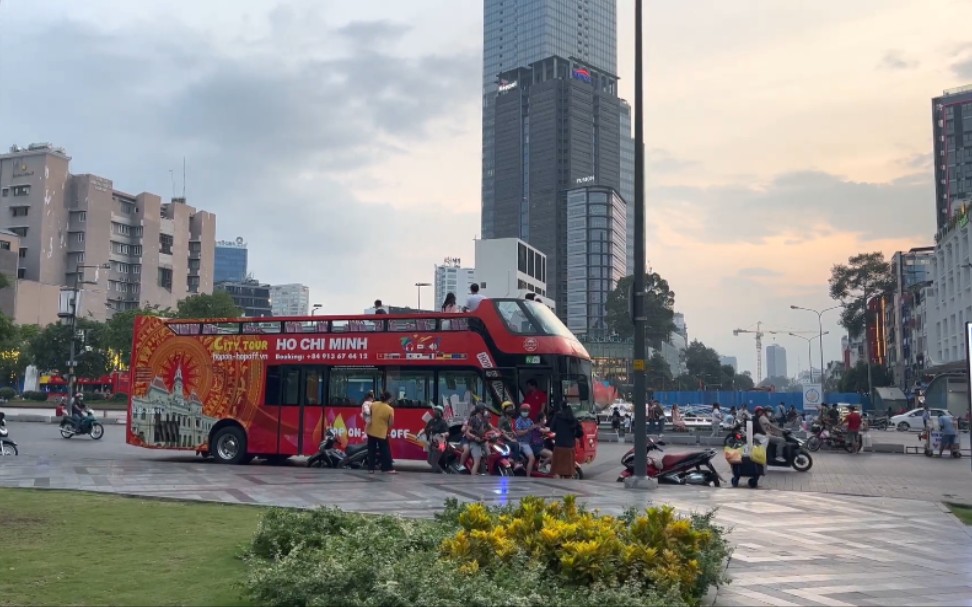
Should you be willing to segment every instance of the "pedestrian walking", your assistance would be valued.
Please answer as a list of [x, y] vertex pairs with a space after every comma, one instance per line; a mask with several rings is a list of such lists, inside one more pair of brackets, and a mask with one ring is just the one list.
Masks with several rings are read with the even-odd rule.
[[717, 436], [720, 432], [723, 418], [723, 413], [718, 403], [714, 403], [712, 406], [711, 435], [713, 437]]
[[380, 465], [381, 471], [390, 474], [396, 474], [392, 467], [392, 458], [388, 436], [394, 422], [394, 410], [391, 404], [393, 396], [387, 390], [382, 392], [381, 399], [371, 403], [371, 418], [366, 427], [368, 455], [368, 467], [370, 473], [374, 473], [376, 465]]
[[861, 446], [861, 440], [860, 433], [863, 421], [855, 406], [849, 406], [849, 412], [844, 421], [846, 428], [846, 435], [845, 439], [848, 445], [852, 445], [852, 453], [859, 453]]
[[574, 454], [576, 442], [584, 434], [572, 410], [567, 404], [560, 404], [550, 422], [550, 428], [554, 433], [554, 448], [551, 466], [551, 474], [564, 478], [572, 478], [575, 473], [575, 458]]

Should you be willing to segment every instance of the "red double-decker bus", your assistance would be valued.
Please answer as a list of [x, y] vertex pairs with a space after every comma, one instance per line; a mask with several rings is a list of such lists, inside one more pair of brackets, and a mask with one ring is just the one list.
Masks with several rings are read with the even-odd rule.
[[127, 443], [142, 447], [193, 450], [224, 463], [246, 463], [258, 456], [272, 461], [315, 454], [324, 431], [334, 428], [343, 446], [367, 441], [360, 406], [367, 392], [389, 390], [395, 400], [395, 424], [389, 441], [395, 460], [426, 460], [423, 443], [417, 438], [434, 403], [444, 406], [447, 419], [464, 419], [479, 399], [495, 414], [504, 400], [521, 403], [528, 380], [534, 379], [551, 402], [568, 402], [582, 423], [584, 435], [576, 447], [577, 463], [590, 463], [597, 453], [597, 426], [592, 414], [592, 365], [587, 351], [547, 306], [517, 299], [491, 299], [471, 313], [180, 320], [144, 316], [136, 319], [130, 370], [132, 377]]

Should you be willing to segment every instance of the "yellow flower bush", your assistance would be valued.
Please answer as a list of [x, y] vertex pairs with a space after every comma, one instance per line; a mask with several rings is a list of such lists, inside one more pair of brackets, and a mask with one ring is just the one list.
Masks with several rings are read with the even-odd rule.
[[[456, 562], [462, 571], [494, 570], [518, 557], [575, 586], [635, 584], [678, 593], [691, 605], [701, 596], [699, 580], [704, 573], [702, 564], [711, 562], [714, 554], [720, 563], [727, 552], [726, 543], [711, 525], [708, 517], [696, 520], [677, 516], [670, 506], [648, 508], [640, 514], [618, 517], [585, 510], [579, 507], [574, 496], [569, 496], [558, 502], [535, 497], [524, 498], [517, 506], [502, 511], [489, 509], [480, 503], [462, 506], [458, 517], [459, 531], [442, 542], [440, 550], [443, 556]], [[722, 581], [717, 573], [715, 580], [705, 580], [705, 585]]]

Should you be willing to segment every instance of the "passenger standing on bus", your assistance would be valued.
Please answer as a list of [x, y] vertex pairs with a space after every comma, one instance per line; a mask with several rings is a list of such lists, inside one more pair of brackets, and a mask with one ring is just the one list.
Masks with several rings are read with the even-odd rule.
[[382, 397], [380, 401], [374, 401], [371, 405], [371, 418], [366, 428], [368, 451], [368, 462], [369, 472], [374, 473], [376, 460], [380, 460], [381, 471], [390, 474], [398, 473], [392, 469], [392, 458], [388, 436], [394, 422], [394, 411], [391, 405], [392, 395], [387, 390], [382, 392]]
[[441, 307], [441, 311], [445, 313], [456, 313], [460, 311], [457, 305], [456, 301], [456, 297], [454, 293], [448, 292], [446, 297]]
[[475, 311], [479, 306], [482, 301], [487, 298], [479, 293], [479, 284], [473, 283], [470, 287], [470, 292], [467, 298], [465, 309], [470, 312]]
[[374, 303], [374, 314], [387, 314], [387, 310], [384, 307], [380, 299], [376, 299]]
[[369, 389], [361, 405], [361, 414], [363, 422], [366, 427], [371, 419], [371, 407], [374, 400], [374, 392]]
[[546, 393], [540, 390], [536, 379], [531, 378], [526, 381], [526, 393], [522, 403], [530, 406], [530, 417], [533, 422], [538, 422], [542, 414], [544, 414], [547, 403], [547, 397]]

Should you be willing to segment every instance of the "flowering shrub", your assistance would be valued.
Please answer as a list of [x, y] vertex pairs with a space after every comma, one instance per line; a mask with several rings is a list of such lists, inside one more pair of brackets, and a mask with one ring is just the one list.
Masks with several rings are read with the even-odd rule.
[[667, 506], [650, 508], [640, 514], [616, 517], [588, 511], [578, 506], [572, 495], [559, 502], [550, 502], [534, 497], [524, 498], [515, 508], [492, 512], [481, 504], [469, 504], [450, 513], [460, 527], [458, 533], [442, 542], [442, 554], [457, 563], [460, 571], [469, 573], [492, 570], [515, 558], [521, 558], [533, 563], [568, 586], [588, 586], [599, 583], [611, 586], [633, 586], [678, 594], [687, 604], [697, 603], [710, 585], [725, 582], [720, 568], [729, 551], [721, 530], [712, 524], [711, 516], [680, 518]]
[[407, 606], [450, 607], [456, 605], [537, 607], [563, 604], [581, 607], [685, 606], [696, 604], [709, 584], [721, 580], [720, 566], [726, 553], [720, 530], [712, 526], [708, 518], [679, 519], [666, 507], [612, 518], [585, 511], [571, 498], [551, 503], [529, 497], [518, 505], [490, 509], [480, 504], [460, 505], [452, 499], [433, 521], [347, 513], [331, 508], [302, 511], [270, 509], [244, 555], [249, 567], [243, 594], [255, 604], [275, 606]]

